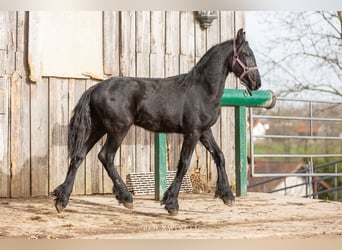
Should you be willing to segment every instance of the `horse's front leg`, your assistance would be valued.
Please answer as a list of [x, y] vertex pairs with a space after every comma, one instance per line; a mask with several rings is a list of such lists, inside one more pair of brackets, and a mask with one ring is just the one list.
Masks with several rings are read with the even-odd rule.
[[178, 196], [181, 185], [183, 178], [187, 171], [189, 167], [192, 155], [195, 147], [198, 141], [200, 136], [200, 132], [194, 132], [184, 136], [184, 140], [182, 146], [180, 158], [178, 163], [177, 170], [175, 178], [170, 186], [165, 193], [162, 202], [165, 206], [165, 209], [172, 215], [176, 215], [179, 209], [178, 200]]
[[217, 181], [215, 197], [219, 197], [223, 200], [224, 204], [231, 206], [232, 205], [235, 198], [229, 186], [229, 183], [227, 175], [225, 168], [225, 161], [224, 156], [222, 152], [216, 142], [213, 136], [211, 129], [205, 131], [200, 138], [200, 141], [211, 154], [214, 160], [217, 167], [218, 178]]

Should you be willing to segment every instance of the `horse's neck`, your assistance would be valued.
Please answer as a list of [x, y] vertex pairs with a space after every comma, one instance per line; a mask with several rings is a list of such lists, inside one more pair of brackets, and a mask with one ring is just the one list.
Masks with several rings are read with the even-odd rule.
[[217, 48], [201, 65], [197, 65], [193, 68], [195, 69], [199, 79], [201, 79], [198, 84], [204, 84], [206, 89], [208, 89], [208, 93], [211, 97], [212, 100], [219, 101], [221, 100], [226, 79], [230, 70], [226, 64], [227, 57], [232, 56], [233, 51], [229, 43], [225, 42], [222, 46]]

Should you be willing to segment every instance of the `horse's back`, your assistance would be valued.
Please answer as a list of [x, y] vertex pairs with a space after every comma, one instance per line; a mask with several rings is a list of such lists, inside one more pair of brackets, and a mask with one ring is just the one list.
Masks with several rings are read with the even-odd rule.
[[178, 81], [183, 80], [178, 77], [160, 78], [114, 77], [100, 83], [94, 90], [92, 96], [92, 109], [96, 114], [96, 118], [102, 122], [106, 127], [120, 128], [129, 126], [133, 124], [154, 132], [166, 132], [185, 133], [194, 129], [208, 129], [217, 120], [219, 113], [219, 105], [211, 103], [210, 98], [206, 95], [204, 90], [193, 85], [180, 85]]
[[147, 78], [125, 77], [113, 77], [98, 84], [94, 89], [91, 98], [91, 106], [96, 118], [107, 126], [129, 126], [133, 124], [137, 125], [154, 132], [180, 132], [184, 99], [185, 91], [177, 86], [174, 78]]

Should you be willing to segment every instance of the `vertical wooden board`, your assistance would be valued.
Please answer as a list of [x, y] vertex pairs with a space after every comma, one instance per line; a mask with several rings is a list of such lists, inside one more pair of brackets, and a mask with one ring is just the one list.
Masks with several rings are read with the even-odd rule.
[[[165, 21], [165, 30], [166, 30], [165, 35], [166, 39], [165, 42], [165, 52], [167, 55], [171, 55], [176, 56], [174, 55], [179, 55], [179, 42], [180, 36], [179, 29], [180, 17], [179, 19], [180, 13], [179, 11], [168, 11], [166, 12]], [[168, 75], [167, 72], [166, 75]]]
[[2, 24], [0, 27], [0, 76], [6, 75], [5, 74], [5, 69], [7, 53], [7, 22], [6, 18], [7, 16], [7, 12], [3, 11], [0, 11], [0, 23]]
[[164, 77], [164, 54], [157, 54], [151, 53], [150, 56], [150, 73], [151, 77], [157, 78], [162, 77]]
[[179, 58], [179, 62], [180, 74], [187, 73], [188, 73], [192, 66], [194, 62], [194, 58], [192, 58], [186, 55], [180, 55]]
[[173, 55], [166, 54], [164, 58], [165, 60], [164, 65], [165, 63], [165, 77], [168, 77], [173, 76], [179, 74], [179, 54]]
[[195, 42], [194, 40], [195, 24], [194, 15], [192, 11], [181, 11], [180, 14], [180, 45], [181, 43], [180, 49], [180, 53], [181, 55], [185, 55], [191, 58], [194, 58], [194, 46]]
[[0, 30], [0, 49], [2, 50], [6, 50], [7, 48], [7, 44], [6, 40], [7, 36], [7, 28], [6, 30], [7, 24], [7, 12], [5, 11], [0, 11], [0, 23], [2, 24]]
[[120, 76], [135, 76], [136, 69], [135, 52], [135, 11], [120, 11], [120, 20], [121, 18], [120, 25], [121, 23], [120, 30], [121, 37], [120, 46]]
[[[213, 22], [211, 27], [207, 30], [207, 50], [208, 50], [213, 46], [219, 43], [220, 41], [220, 31], [219, 26], [220, 20], [218, 19]], [[209, 181], [211, 185], [215, 185], [216, 184], [217, 176], [217, 169], [214, 161], [210, 155], [209, 160], [209, 174], [208, 172]], [[218, 145], [221, 147], [221, 126], [220, 119], [218, 119], [218, 120], [214, 126], [212, 126], [212, 131], [215, 139]]]
[[67, 146], [68, 128], [68, 115], [69, 111], [68, 102], [68, 79], [53, 78], [49, 78], [49, 191], [51, 192], [59, 185], [64, 182], [68, 168], [68, 150]]
[[164, 65], [165, 47], [164, 43], [165, 31], [165, 17], [164, 12], [158, 11], [154, 11], [152, 12], [151, 13], [151, 43], [150, 66], [150, 73], [151, 77], [164, 77], [165, 75]]
[[5, 11], [0, 13], [0, 21], [1, 25], [0, 32], [0, 76], [7, 74], [12, 74], [15, 68], [15, 64], [16, 42], [16, 22], [17, 24], [16, 15], [16, 11]]
[[[70, 79], [69, 82], [69, 105], [68, 116], [69, 116], [68, 120], [69, 122], [71, 118], [73, 113], [73, 110], [77, 104], [80, 98], [85, 91], [86, 87], [86, 80]], [[73, 189], [73, 193], [76, 194], [85, 194], [85, 160], [80, 166], [77, 172]]]
[[222, 144], [221, 148], [223, 152], [225, 157], [226, 169], [229, 180], [231, 185], [235, 185], [235, 140], [234, 142], [235, 135], [235, 131], [234, 127], [235, 123], [234, 119], [231, 118], [234, 117], [234, 108], [232, 107], [224, 107], [224, 112], [222, 112], [221, 117], [221, 132]]
[[136, 162], [135, 155], [135, 150], [136, 146], [135, 142], [136, 136], [135, 130], [135, 126], [132, 126], [126, 136], [121, 145], [121, 156], [120, 161], [121, 159], [120, 168], [120, 173], [123, 180], [125, 181], [126, 179], [127, 174], [136, 172], [135, 171]]
[[30, 74], [28, 73], [27, 60], [27, 52], [28, 46], [27, 48], [28, 34], [28, 12], [26, 11], [18, 11], [17, 14], [17, 28], [16, 26], [17, 33], [16, 31], [17, 37], [17, 43], [16, 41], [17, 46], [15, 54], [15, 59], [16, 57], [15, 64], [16, 62], [15, 69], [22, 75], [28, 76], [26, 75]]
[[245, 16], [243, 11], [235, 11], [235, 32], [236, 32], [241, 28], [245, 28]]
[[152, 11], [151, 14], [151, 53], [156, 54], [164, 54], [165, 50], [165, 45], [164, 47], [165, 39], [165, 12], [161, 11]]
[[208, 50], [213, 46], [219, 43], [220, 43], [220, 17], [219, 15], [218, 19], [213, 22], [210, 28], [207, 29], [207, 50]]
[[[11, 197], [25, 197], [30, 196], [31, 187], [30, 178], [31, 174], [30, 165], [30, 87], [25, 78], [21, 78], [16, 72], [12, 74], [11, 83], [11, 114], [10, 129], [11, 133], [10, 138], [11, 143], [10, 150], [11, 154], [10, 158], [11, 164]], [[31, 139], [37, 139], [36, 137]]]
[[168, 11], [166, 12], [165, 23], [165, 34], [166, 38], [165, 43], [165, 77], [167, 77], [179, 74], [179, 63], [180, 43], [179, 39], [180, 37], [180, 31], [179, 22], [180, 24], [179, 15], [179, 11]]
[[199, 22], [197, 20], [195, 23], [195, 53], [196, 61], [200, 61], [199, 60], [205, 53], [207, 49], [206, 40], [206, 30], [202, 29]]
[[220, 37], [222, 42], [231, 39], [233, 39], [235, 35], [235, 24], [234, 20], [235, 16], [233, 11], [220, 11], [219, 16], [220, 14], [220, 32], [221, 30]]
[[[146, 11], [138, 11], [136, 14], [136, 62], [137, 77], [149, 77], [150, 74], [149, 69], [150, 38], [150, 12]], [[151, 146], [150, 148], [151, 140], [150, 132], [136, 126], [136, 159], [137, 159], [135, 172], [149, 172], [150, 168], [151, 158]]]
[[[2, 76], [6, 74], [5, 71], [5, 66], [7, 53], [6, 50], [2, 49], [0, 49], [0, 76]], [[1, 36], [0, 38], [1, 40]]]
[[[49, 82], [48, 78], [43, 78], [34, 84], [30, 85], [31, 89], [31, 159], [31, 176], [32, 196], [44, 196], [48, 195], [49, 191], [48, 181], [49, 179], [49, 142]], [[61, 167], [65, 168], [68, 166], [63, 166]]]
[[[235, 121], [231, 118], [234, 117], [234, 108], [230, 107], [223, 107], [221, 113], [221, 141], [222, 150], [224, 154], [226, 161], [226, 169], [230, 185], [235, 185], [235, 144], [234, 137], [235, 139], [234, 127]], [[221, 41], [225, 41], [234, 38], [234, 24], [235, 26], [234, 17], [234, 11], [221, 11], [220, 13]], [[236, 86], [236, 77], [231, 72], [227, 78], [225, 88], [229, 88], [234, 89]]]
[[[136, 34], [135, 29], [136, 28], [135, 21], [135, 11], [121, 11], [121, 25], [120, 29], [121, 35], [120, 62], [120, 75], [125, 76], [136, 76], [136, 71], [135, 40], [136, 39], [135, 34]], [[129, 131], [126, 137], [121, 145], [121, 167], [120, 172], [122, 178], [125, 182], [127, 173], [135, 172], [135, 168], [136, 164], [135, 160], [135, 141], [136, 135], [135, 130], [135, 126], [132, 126]]]
[[17, 26], [17, 12], [15, 11], [9, 11], [7, 12], [6, 13], [7, 17], [6, 19], [7, 23], [6, 28], [7, 35], [6, 42], [7, 47], [5, 65], [5, 72], [8, 74], [12, 74], [15, 70], [16, 59], [17, 43], [16, 45], [17, 37], [17, 30], [16, 32]]
[[[137, 11], [136, 14], [136, 53], [143, 54], [148, 54], [150, 53], [151, 41], [151, 22], [150, 24], [151, 19], [150, 17], [151, 13], [148, 11]], [[144, 73], [141, 68], [140, 71], [137, 67], [137, 74], [139, 77], [139, 73]], [[145, 70], [145, 75], [141, 75], [146, 77], [146, 72]], [[136, 66], [139, 66], [138, 62]]]
[[151, 139], [150, 132], [147, 131], [141, 128], [137, 127], [136, 130], [136, 159], [137, 159], [135, 172], [148, 172], [150, 171], [151, 157], [151, 150], [150, 145], [151, 145], [150, 141]]
[[119, 75], [119, 67], [118, 67], [120, 59], [119, 56], [119, 43], [120, 45], [119, 36], [120, 38], [119, 31], [119, 11], [104, 11], [103, 15], [104, 37], [104, 42], [103, 40], [104, 46], [104, 73], [108, 75]]
[[[85, 175], [86, 185], [85, 190], [86, 188], [86, 194], [104, 193], [103, 192], [103, 172], [104, 170], [101, 163], [98, 158], [98, 154], [100, 151], [103, 145], [103, 141], [99, 140], [89, 152], [86, 157], [86, 161], [85, 168], [86, 168]], [[91, 80], [87, 80], [86, 85], [87, 89], [96, 84], [97, 82]]]
[[11, 80], [7, 77], [0, 77], [0, 100], [2, 108], [0, 114], [0, 184], [1, 182], [0, 189], [0, 197], [10, 197], [10, 171], [9, 152], [10, 148], [9, 147], [9, 90], [10, 86], [9, 81]]

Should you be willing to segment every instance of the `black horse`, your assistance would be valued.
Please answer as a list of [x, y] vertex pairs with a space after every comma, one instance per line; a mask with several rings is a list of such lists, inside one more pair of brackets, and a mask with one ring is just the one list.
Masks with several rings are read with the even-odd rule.
[[224, 155], [215, 141], [211, 129], [220, 115], [220, 102], [223, 92], [226, 78], [229, 72], [233, 72], [241, 81], [248, 91], [256, 90], [261, 86], [261, 82], [254, 55], [245, 39], [245, 34], [241, 28], [237, 33], [236, 39], [227, 41], [212, 47], [188, 73], [162, 79], [157, 78], [113, 77], [97, 84], [90, 88], [83, 94], [75, 108], [69, 125], [68, 138], [69, 153], [71, 160], [65, 181], [53, 191], [56, 209], [59, 213], [67, 206], [77, 170], [89, 151], [100, 138], [107, 134], [107, 138], [105, 144], [98, 155], [100, 160], [113, 182], [113, 191], [118, 201], [128, 208], [133, 208], [133, 197], [115, 169], [113, 163], [115, 154], [129, 129], [133, 124], [154, 132], [167, 132], [180, 133], [184, 135], [184, 139], [175, 179], [165, 193], [162, 202], [170, 214], [176, 214], [179, 208], [178, 201], [178, 196], [182, 180], [189, 167], [190, 160], [197, 142], [200, 141], [211, 154], [217, 166], [218, 177], [215, 196], [221, 198], [225, 204], [231, 205], [234, 200], [234, 195], [230, 189], [225, 167]]

